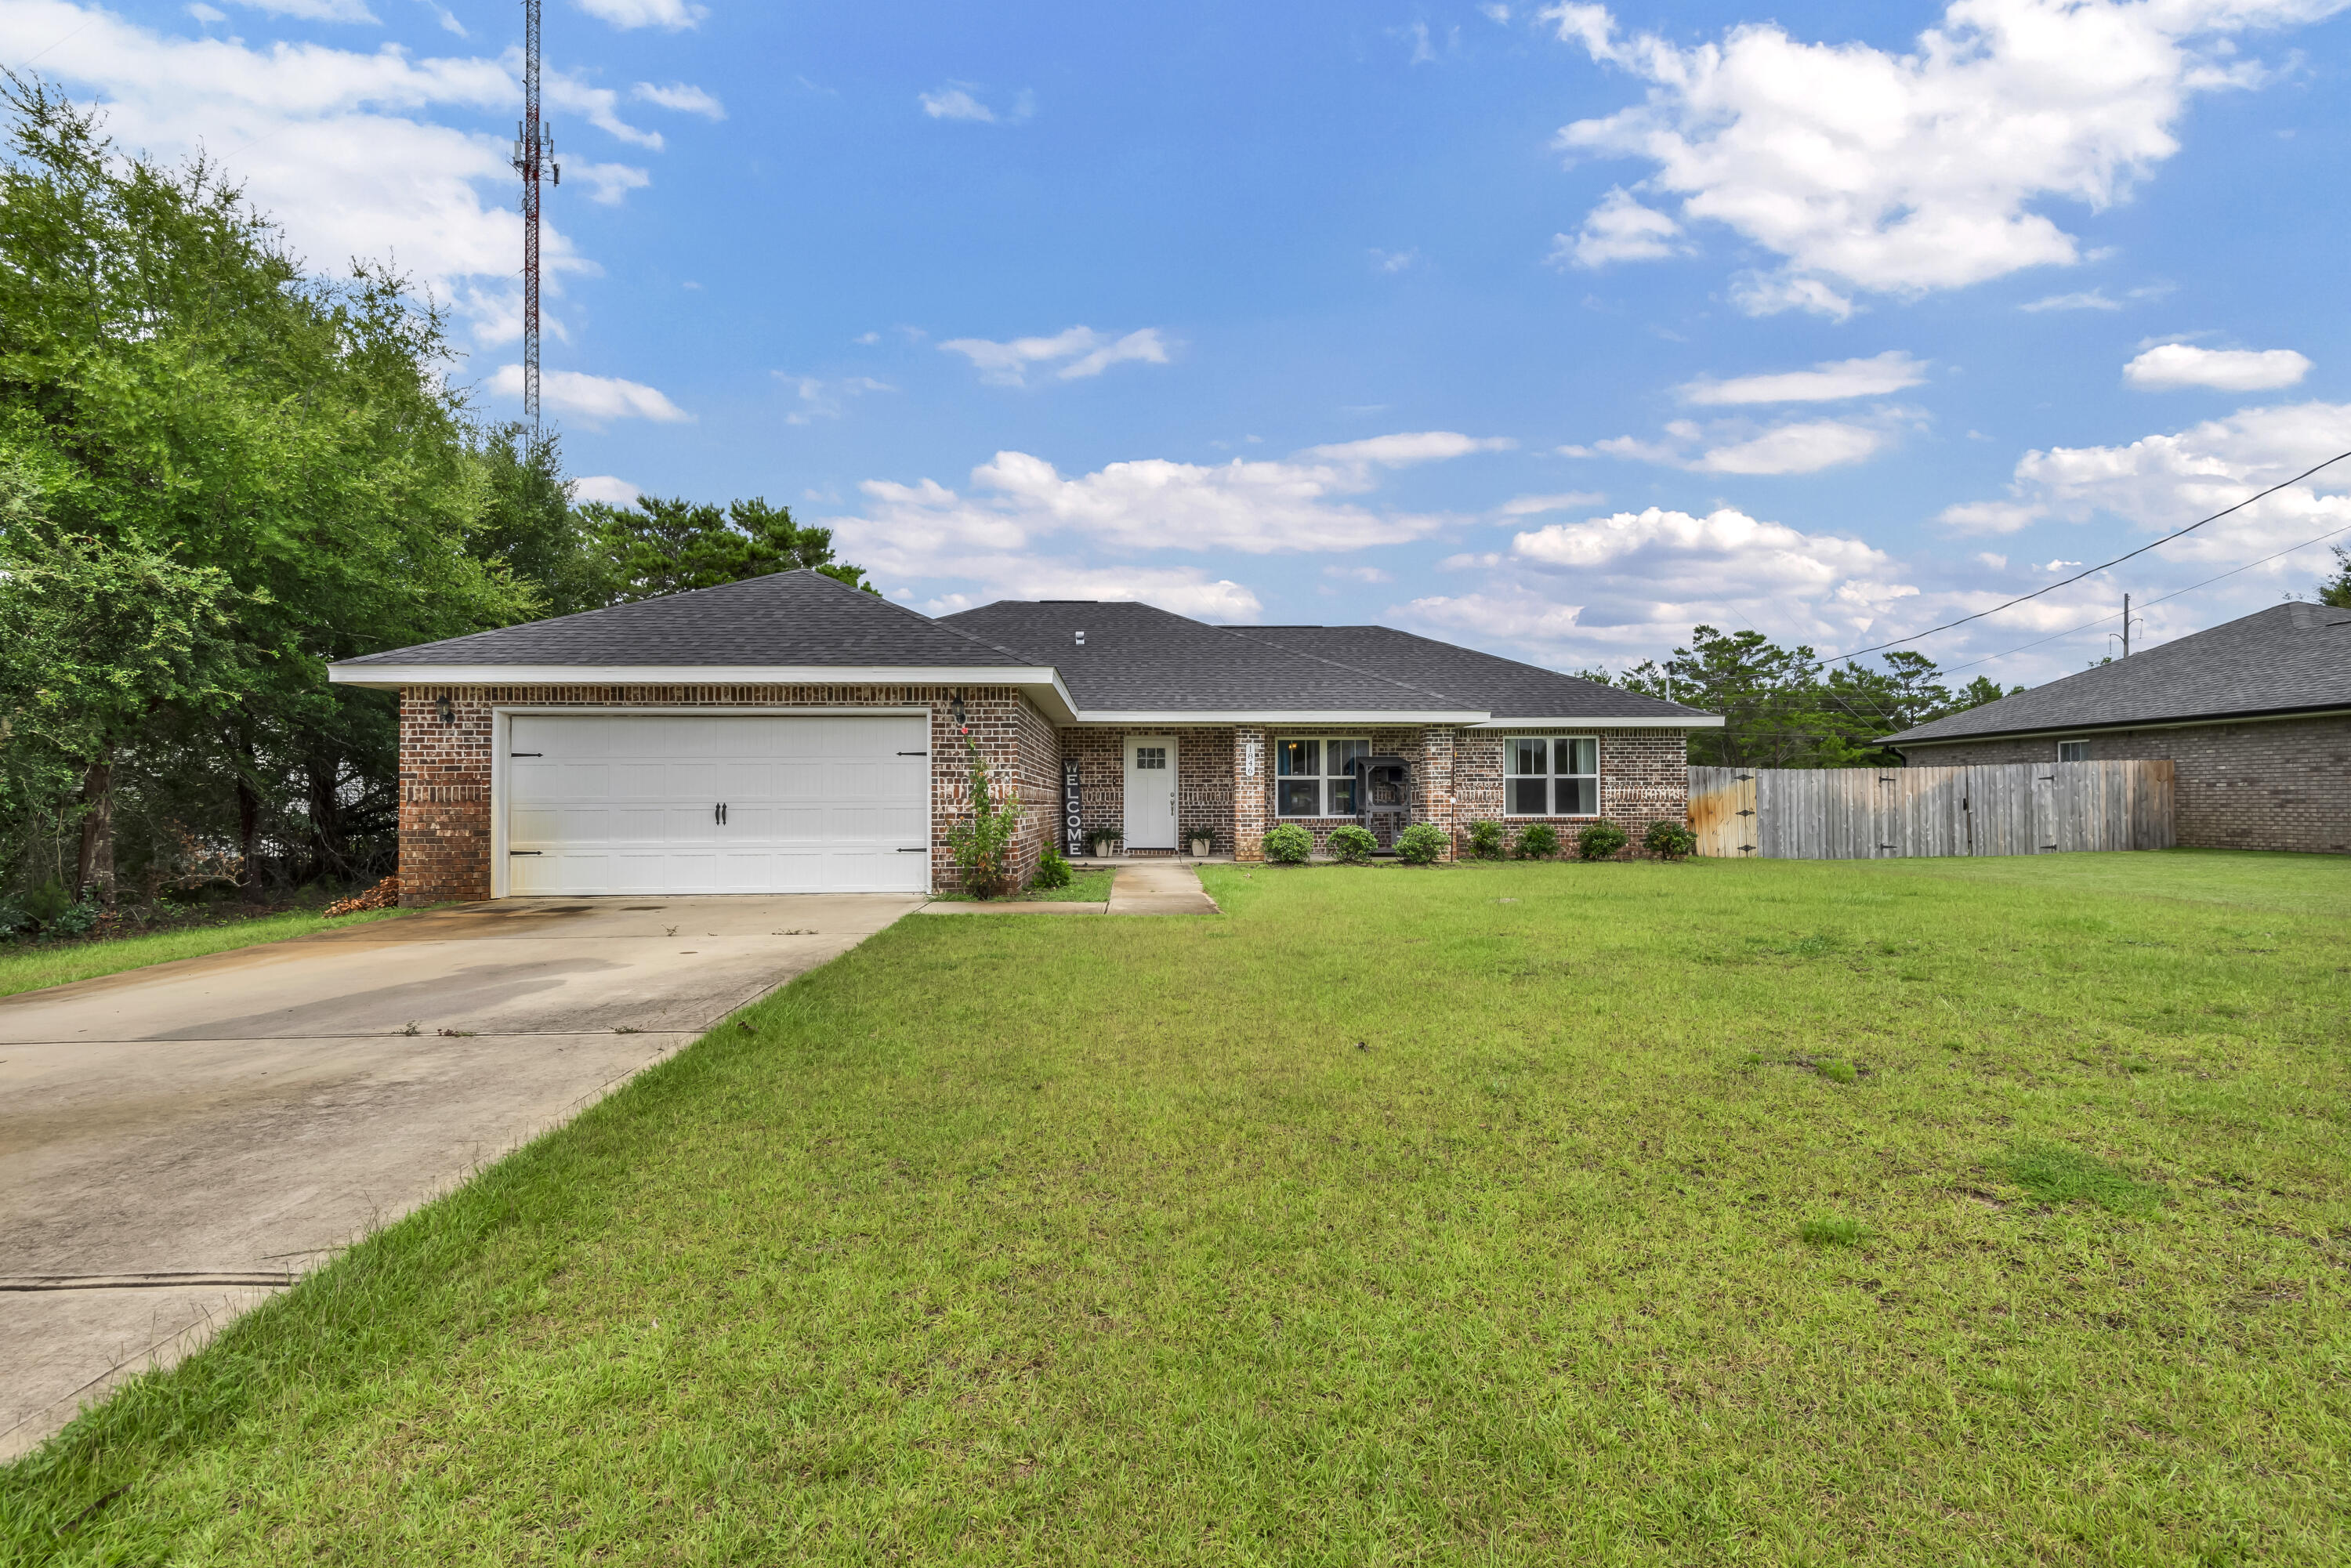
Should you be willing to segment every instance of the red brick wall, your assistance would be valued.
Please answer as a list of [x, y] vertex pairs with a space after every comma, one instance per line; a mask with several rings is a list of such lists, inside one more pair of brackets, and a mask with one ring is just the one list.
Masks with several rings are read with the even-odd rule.
[[1623, 828], [1635, 847], [1651, 823], [1661, 819], [1685, 822], [1687, 812], [1687, 731], [1680, 729], [1533, 728], [1462, 731], [1458, 743], [1455, 791], [1459, 844], [1466, 848], [1468, 823], [1480, 820], [1502, 822], [1511, 835], [1527, 821], [1544, 821], [1557, 828], [1565, 841], [1595, 817], [1514, 818], [1505, 813], [1504, 744], [1517, 736], [1597, 735], [1600, 744], [1600, 808], [1598, 815]]
[[[2090, 744], [2090, 760], [2171, 759], [2175, 764], [2175, 840], [2182, 846], [2341, 853], [2351, 852], [2351, 716], [2226, 724], [2175, 728], [2117, 731], [2078, 737]], [[2001, 738], [1904, 747], [1907, 759], [1921, 767], [2055, 761], [2059, 736], [2024, 739]]]
[[[932, 715], [934, 878], [943, 890], [959, 884], [946, 832], [969, 808], [968, 755], [951, 716], [951, 700], [961, 692], [973, 742], [999, 778], [1018, 784], [1024, 813], [1017, 841], [1021, 876], [1032, 874], [1059, 800], [1058, 751], [1051, 727], [1015, 688], [816, 685], [507, 686], [404, 687], [401, 702], [401, 873], [403, 904], [483, 900], [491, 895], [491, 716], [495, 706], [596, 706], [927, 707]], [[445, 695], [452, 704], [452, 722], [441, 723], [437, 701]]]
[[1205, 824], [1212, 831], [1211, 852], [1222, 855], [1234, 852], [1235, 731], [1228, 727], [1157, 726], [1129, 730], [1108, 727], [1066, 727], [1057, 733], [1062, 757], [1076, 756], [1081, 768], [1081, 816], [1085, 828], [1123, 831], [1123, 782], [1125, 743], [1130, 735], [1164, 735], [1175, 738], [1177, 776], [1177, 822], [1179, 832]]
[[[1275, 745], [1285, 738], [1368, 739], [1373, 754], [1402, 755], [1413, 764], [1408, 821], [1433, 821], [1445, 827], [1451, 810], [1452, 749], [1450, 729], [1352, 727], [1277, 726], [1264, 728], [1258, 777], [1249, 793], [1259, 824], [1256, 836], [1260, 843], [1264, 832], [1284, 822], [1296, 822], [1312, 833], [1316, 854], [1326, 853], [1329, 833], [1339, 827], [1358, 822], [1356, 817], [1280, 817], [1276, 810]], [[1252, 844], [1249, 859], [1261, 859], [1261, 850]]]

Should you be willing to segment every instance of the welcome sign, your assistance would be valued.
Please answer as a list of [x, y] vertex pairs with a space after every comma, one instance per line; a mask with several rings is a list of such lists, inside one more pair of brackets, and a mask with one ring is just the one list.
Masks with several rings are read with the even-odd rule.
[[1083, 840], [1080, 765], [1075, 758], [1064, 758], [1063, 810], [1067, 854], [1073, 858], [1081, 857], [1088, 852]]

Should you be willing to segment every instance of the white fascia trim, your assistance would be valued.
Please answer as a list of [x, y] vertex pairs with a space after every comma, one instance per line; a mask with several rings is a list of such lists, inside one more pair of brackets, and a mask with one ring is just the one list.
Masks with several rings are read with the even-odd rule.
[[1040, 704], [1056, 722], [1068, 723], [1075, 715], [1074, 702], [1053, 666], [809, 666], [675, 665], [376, 664], [335, 664], [327, 668], [331, 684], [383, 689], [426, 685], [995, 685], [1043, 688]]
[[1168, 711], [1088, 711], [1077, 713], [1076, 722], [1081, 725], [1201, 725], [1205, 724], [1392, 726], [1405, 724], [1473, 726], [1488, 717], [1484, 711], [1424, 711], [1380, 710], [1368, 712], [1312, 710]]
[[1719, 716], [1693, 715], [1687, 716], [1640, 717], [1607, 717], [1578, 716], [1491, 719], [1467, 727], [1475, 729], [1495, 731], [1553, 727], [1690, 729], [1725, 727], [1725, 719]]

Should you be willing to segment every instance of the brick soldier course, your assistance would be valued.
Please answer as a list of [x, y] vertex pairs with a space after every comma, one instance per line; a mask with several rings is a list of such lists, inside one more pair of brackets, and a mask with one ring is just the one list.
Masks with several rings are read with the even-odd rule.
[[[1637, 837], [1650, 821], [1687, 812], [1682, 760], [1688, 729], [1721, 722], [1701, 712], [1382, 627], [1218, 628], [1137, 603], [1012, 601], [934, 620], [812, 572], [794, 572], [343, 662], [331, 670], [336, 682], [398, 689], [402, 900], [418, 904], [492, 897], [499, 789], [493, 757], [501, 713], [751, 713], [820, 717], [829, 711], [929, 716], [929, 882], [941, 892], [957, 885], [948, 832], [970, 813], [973, 751], [1021, 801], [1014, 860], [1024, 879], [1061, 835], [1064, 759], [1078, 763], [1083, 826], [1124, 832], [1126, 747], [1134, 737], [1165, 737], [1173, 742], [1177, 833], [1206, 827], [1215, 853], [1253, 861], [1277, 821], [1299, 821], [1322, 847], [1351, 817], [1279, 817], [1275, 747], [1284, 738], [1358, 739], [1410, 763], [1407, 820], [1438, 825], [1459, 852], [1472, 821], [1504, 820], [1503, 747], [1511, 736], [1584, 736], [1599, 742], [1599, 814]], [[668, 864], [659, 840], [628, 842], [632, 865]], [[1180, 844], [1127, 844], [1129, 853], [1183, 852]], [[1547, 818], [1568, 834], [1593, 818]]]

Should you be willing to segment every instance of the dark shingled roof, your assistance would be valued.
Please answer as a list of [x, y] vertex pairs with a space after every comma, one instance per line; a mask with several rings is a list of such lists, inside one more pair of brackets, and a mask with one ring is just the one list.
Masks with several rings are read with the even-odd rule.
[[705, 665], [1027, 668], [1032, 661], [970, 633], [812, 570], [799, 570], [350, 659], [343, 664]]
[[1238, 634], [1331, 658], [1365, 670], [1432, 686], [1491, 714], [1495, 719], [1547, 717], [1656, 719], [1703, 716], [1700, 710], [1382, 626], [1326, 626], [1235, 627]]
[[2135, 725], [2351, 707], [2351, 612], [2296, 602], [2283, 604], [1891, 737], [1886, 743], [1895, 747], [2020, 733], [2126, 727]]
[[1056, 667], [1080, 710], [1112, 712], [1484, 711], [1481, 706], [1421, 685], [1255, 640], [1136, 601], [1004, 601], [944, 617], [941, 623], [968, 631]]

